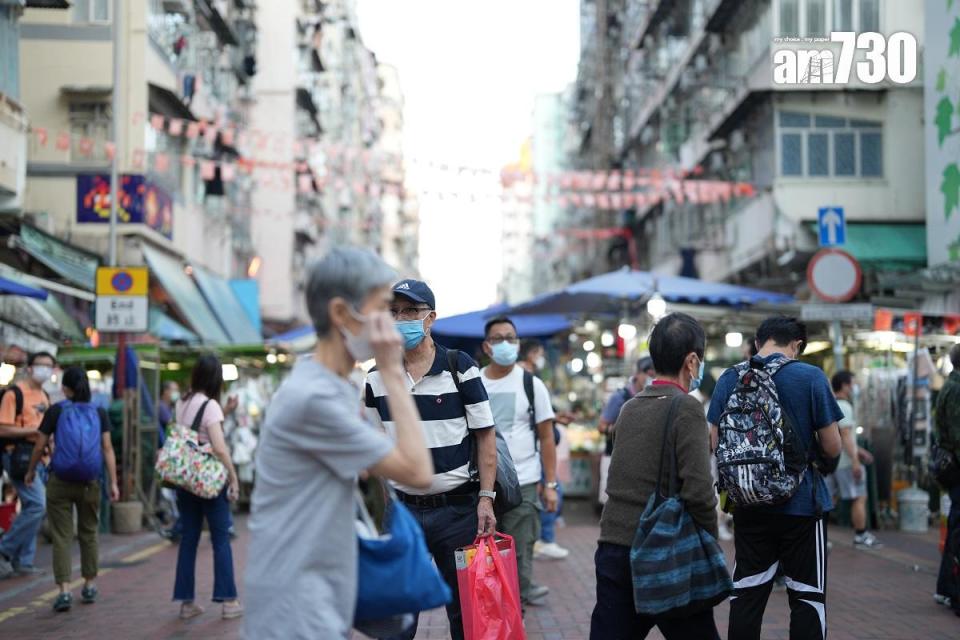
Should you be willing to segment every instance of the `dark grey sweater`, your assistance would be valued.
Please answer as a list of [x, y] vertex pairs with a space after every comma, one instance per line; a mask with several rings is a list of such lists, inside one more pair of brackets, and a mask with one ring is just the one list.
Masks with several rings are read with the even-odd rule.
[[[682, 395], [675, 417], [671, 438], [676, 452], [679, 494], [694, 521], [716, 538], [719, 534], [714, 483], [711, 471], [709, 434], [702, 405], [693, 397], [685, 394], [675, 385], [655, 385], [646, 389], [625, 404], [615, 425], [616, 439], [608, 478], [607, 491], [609, 498], [602, 515], [600, 541], [626, 546], [632, 546], [640, 516], [656, 486], [663, 429], [673, 396]], [[669, 481], [669, 467], [664, 472], [664, 491]]]

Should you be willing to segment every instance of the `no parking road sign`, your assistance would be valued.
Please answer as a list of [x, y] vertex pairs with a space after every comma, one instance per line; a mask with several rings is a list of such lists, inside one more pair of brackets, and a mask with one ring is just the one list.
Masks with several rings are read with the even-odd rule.
[[96, 308], [96, 329], [101, 332], [145, 332], [148, 327], [148, 298], [149, 280], [147, 267], [105, 267], [97, 269], [96, 290], [97, 295]]

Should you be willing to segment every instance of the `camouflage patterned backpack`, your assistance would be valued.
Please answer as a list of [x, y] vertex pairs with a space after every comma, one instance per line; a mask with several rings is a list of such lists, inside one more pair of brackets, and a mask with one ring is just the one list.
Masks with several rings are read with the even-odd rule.
[[718, 444], [716, 452], [720, 490], [726, 490], [730, 501], [741, 507], [777, 505], [788, 501], [800, 487], [808, 464], [806, 448], [781, 405], [773, 378], [781, 369], [794, 361], [784, 357], [775, 357], [768, 362], [756, 357], [735, 367], [738, 380], [718, 424]]

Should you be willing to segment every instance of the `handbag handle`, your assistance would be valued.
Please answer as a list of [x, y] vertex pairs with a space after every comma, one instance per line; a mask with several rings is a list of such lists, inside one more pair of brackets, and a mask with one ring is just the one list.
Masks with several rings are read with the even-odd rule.
[[198, 432], [200, 427], [202, 423], [202, 420], [205, 410], [211, 399], [208, 398], [201, 406], [196, 415], [193, 421], [191, 427], [191, 431]]
[[677, 492], [677, 486], [678, 482], [676, 465], [677, 463], [675, 449], [671, 451], [670, 462], [670, 472], [668, 488], [668, 494], [663, 493], [663, 481], [664, 459], [667, 453], [667, 446], [674, 422], [676, 414], [682, 395], [677, 394], [673, 398], [664, 425], [656, 491], [660, 497], [667, 499], [675, 496]]

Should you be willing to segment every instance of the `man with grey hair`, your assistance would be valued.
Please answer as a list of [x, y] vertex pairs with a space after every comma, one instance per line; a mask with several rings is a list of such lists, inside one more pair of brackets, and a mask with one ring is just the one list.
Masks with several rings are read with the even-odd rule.
[[[247, 613], [244, 636], [261, 640], [299, 638], [349, 638], [356, 603], [358, 560], [354, 525], [355, 489], [358, 475], [364, 471], [423, 490], [433, 481], [433, 465], [415, 406], [404, 379], [401, 342], [388, 311], [394, 272], [372, 252], [355, 248], [336, 248], [309, 269], [305, 301], [318, 336], [313, 356], [300, 360], [274, 397], [263, 428], [256, 460], [257, 482], [252, 496], [251, 535], [246, 576]], [[381, 384], [389, 391], [389, 408], [395, 429], [395, 441], [364, 419], [357, 389], [347, 381], [357, 362], [375, 358], [379, 364]]]
[[[456, 640], [464, 638], [454, 553], [457, 549], [471, 544], [477, 535], [488, 536], [495, 532], [496, 520], [493, 509], [497, 456], [494, 422], [489, 400], [476, 362], [463, 352], [455, 353], [434, 342], [430, 333], [436, 317], [434, 295], [426, 283], [416, 280], [404, 280], [394, 285], [391, 312], [404, 339], [405, 391], [409, 389], [416, 399], [434, 464], [435, 474], [429, 488], [412, 487], [401, 482], [397, 487], [401, 500], [413, 510], [424, 531], [428, 547], [453, 594], [452, 602], [446, 607], [451, 635]], [[394, 430], [396, 417], [390, 404], [393, 391], [385, 385], [380, 360], [367, 377], [366, 406], [379, 417], [389, 431]], [[417, 624], [397, 638], [413, 640]], [[473, 477], [471, 459], [476, 459], [480, 478]]]

